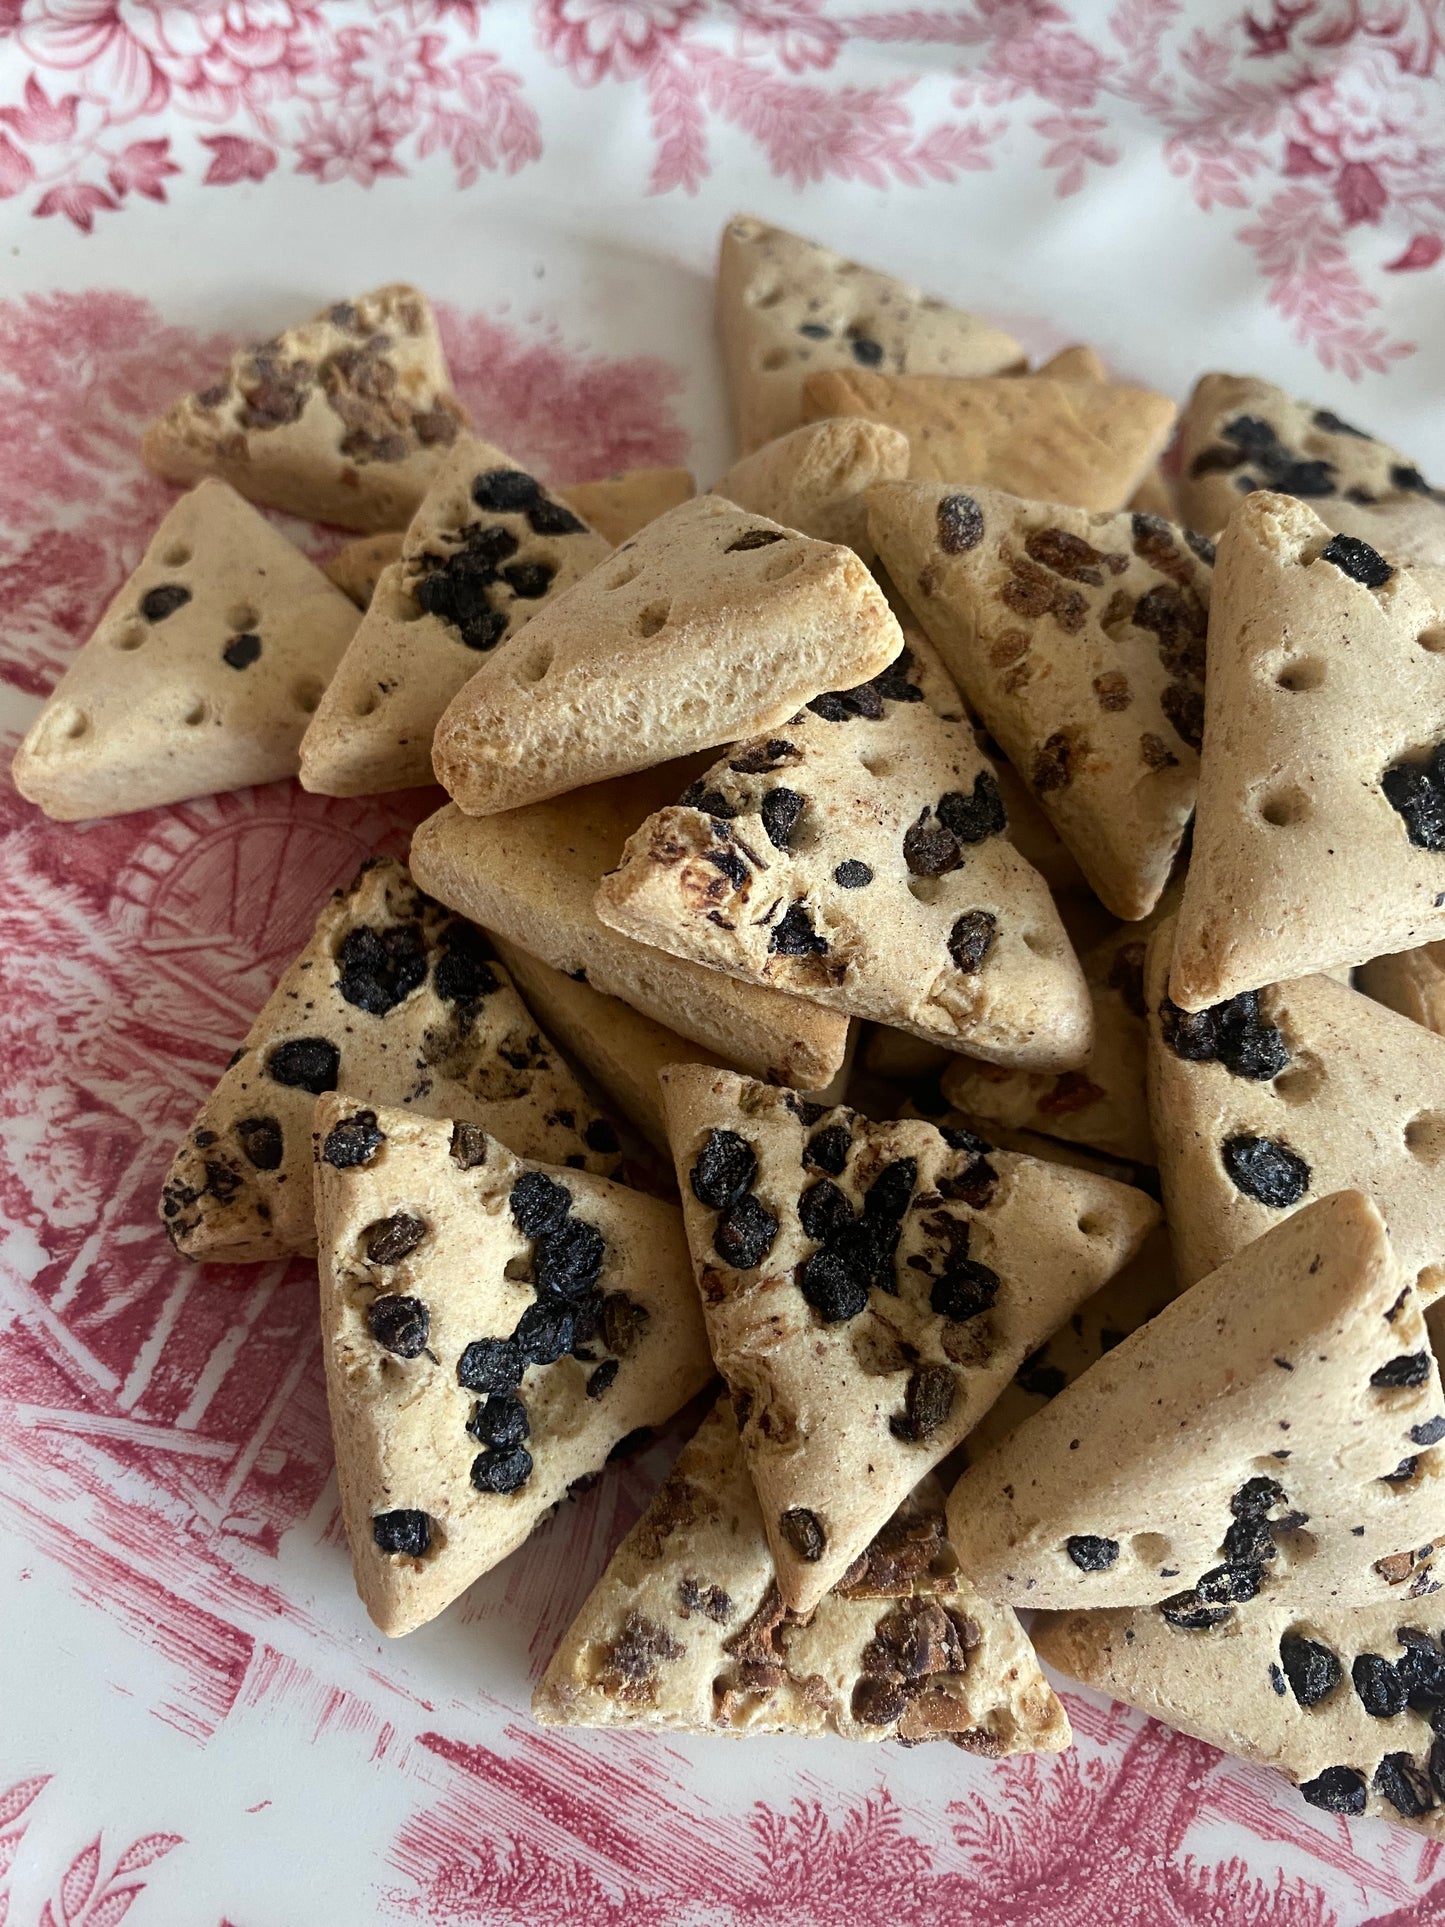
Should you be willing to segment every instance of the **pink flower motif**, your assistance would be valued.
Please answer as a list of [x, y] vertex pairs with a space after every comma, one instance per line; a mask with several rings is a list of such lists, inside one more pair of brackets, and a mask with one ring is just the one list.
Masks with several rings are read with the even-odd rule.
[[1367, 48], [1355, 53], [1327, 78], [1300, 92], [1293, 105], [1300, 124], [1299, 140], [1317, 151], [1322, 144], [1345, 163], [1418, 168], [1439, 152], [1440, 122], [1425, 89], [1382, 49]]
[[834, 63], [844, 38], [844, 31], [834, 21], [820, 17], [821, 0], [744, 0], [739, 12], [739, 52], [744, 56], [759, 55], [776, 57], [789, 72], [828, 68]]
[[176, 6], [172, 0], [122, 0], [123, 13], [133, 35], [146, 48], [156, 68], [184, 93], [189, 110], [217, 120], [230, 116], [242, 102], [255, 106], [290, 97], [310, 63], [306, 40], [316, 21], [317, 8], [305, 0], [210, 0], [198, 5]]
[[637, 77], [654, 65], [670, 42], [677, 40], [686, 24], [702, 10], [702, 0], [540, 0], [537, 19], [541, 43], [557, 62], [571, 70], [578, 83], [591, 87], [609, 75], [621, 79]]
[[34, 168], [27, 155], [4, 133], [0, 131], [0, 199], [8, 198], [22, 191], [34, 179]]
[[432, 97], [446, 88], [449, 79], [438, 58], [445, 50], [445, 39], [437, 33], [409, 33], [386, 19], [374, 27], [344, 28], [337, 36], [338, 52], [330, 70], [347, 100], [359, 97], [382, 108], [410, 115], [427, 105]]
[[122, 15], [122, 0], [36, 0], [16, 37], [23, 51], [39, 66], [78, 72], [82, 98], [105, 108], [112, 122], [120, 122], [144, 113], [159, 111], [169, 96], [168, 82]]
[[1103, 56], [1078, 35], [1068, 30], [1055, 31], [1036, 26], [1003, 40], [997, 47], [992, 66], [1017, 85], [1064, 109], [1078, 109], [1093, 105], [1107, 67]]
[[345, 120], [328, 118], [314, 109], [296, 143], [299, 173], [308, 174], [324, 184], [348, 178], [365, 187], [371, 187], [379, 177], [400, 175], [403, 171], [393, 157], [396, 134], [385, 127], [379, 114], [369, 110], [359, 111]]

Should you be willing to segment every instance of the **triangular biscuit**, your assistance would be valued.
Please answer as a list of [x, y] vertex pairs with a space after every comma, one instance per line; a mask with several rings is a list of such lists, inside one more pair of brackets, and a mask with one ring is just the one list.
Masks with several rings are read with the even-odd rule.
[[1321, 1604], [1365, 1604], [1388, 1595], [1402, 1548], [1425, 1549], [1441, 1526], [1445, 1402], [1417, 1291], [1394, 1255], [1378, 1210], [1362, 1193], [1346, 1190], [1301, 1210], [1160, 1311], [963, 1474], [949, 1498], [949, 1526], [962, 1564], [986, 1596], [1042, 1607], [1160, 1604], [1174, 1619], [1196, 1625], [1221, 1623], [1255, 1594]]
[[1122, 1341], [1179, 1295], [1168, 1227], [1162, 1223], [1149, 1233], [1135, 1256], [1020, 1365], [1013, 1378], [970, 1433], [962, 1448], [969, 1464], [981, 1458]]
[[677, 768], [666, 766], [498, 816], [472, 819], [450, 804], [418, 826], [410, 856], [415, 876], [433, 895], [559, 971], [580, 978], [720, 1057], [764, 1077], [810, 1091], [825, 1086], [844, 1062], [849, 1022], [842, 1014], [778, 991], [745, 984], [634, 941], [600, 923], [593, 902], [600, 880], [618, 861], [627, 837], [648, 814], [677, 792]]
[[1063, 1672], [1215, 1747], [1284, 1773], [1311, 1806], [1327, 1812], [1414, 1824], [1437, 1840], [1445, 1837], [1445, 1741], [1435, 1730], [1445, 1703], [1445, 1667], [1438, 1604], [1400, 1600], [1376, 1606], [1308, 1611], [1259, 1600], [1213, 1630], [1187, 1630], [1146, 1609], [1039, 1615], [1030, 1628], [1043, 1658]]
[[865, 561], [872, 561], [873, 547], [868, 533], [866, 491], [874, 482], [905, 477], [909, 469], [908, 438], [897, 430], [854, 416], [802, 426], [739, 459], [715, 484], [713, 493], [818, 539], [847, 545]]
[[1364, 539], [1401, 565], [1445, 565], [1445, 491], [1432, 489], [1411, 459], [1352, 426], [1330, 411], [1296, 399], [1278, 387], [1254, 377], [1214, 373], [1201, 376], [1182, 414], [1180, 429], [1180, 496], [1182, 513], [1192, 526], [1213, 534], [1223, 529], [1245, 494], [1260, 489], [1308, 500], [1329, 528]]
[[[1066, 1747], [1071, 1737], [1065, 1712], [1047, 1682], [1012, 1611], [982, 1600], [961, 1576], [951, 1575], [941, 1598], [911, 1587], [899, 1597], [850, 1597], [838, 1589], [822, 1598], [806, 1625], [782, 1608], [763, 1525], [726, 1397], [685, 1447], [669, 1478], [617, 1551], [558, 1648], [532, 1698], [532, 1714], [544, 1725], [623, 1727], [689, 1732], [832, 1734], [855, 1740], [948, 1740], [984, 1757]], [[883, 1533], [897, 1532], [906, 1551], [928, 1543], [907, 1533], [941, 1525], [941, 1494], [930, 1478], [925, 1512], [897, 1515]]]
[[976, 711], [1033, 790], [1097, 894], [1115, 915], [1132, 920], [1148, 915], [1165, 886], [1195, 804], [1203, 714], [1204, 661], [1214, 546], [1171, 524], [1138, 513], [1103, 516], [983, 490], [964, 493], [935, 484], [894, 483], [877, 486], [870, 494], [870, 527], [884, 563]]
[[315, 1251], [311, 1127], [316, 1094], [338, 1089], [352, 1105], [396, 1105], [486, 1128], [522, 1154], [611, 1176], [618, 1168], [618, 1138], [539, 1027], [479, 931], [423, 895], [394, 858], [369, 861], [348, 890], [336, 892], [321, 913], [310, 941], [281, 978], [176, 1154], [162, 1193], [162, 1214], [171, 1243], [189, 1258], [215, 1262], [257, 1262]]
[[657, 467], [623, 471], [591, 482], [569, 484], [554, 492], [609, 544], [621, 545], [648, 523], [695, 495], [692, 473], [683, 468]]
[[[1033, 373], [1065, 381], [1109, 382], [1110, 377], [1106, 364], [1096, 350], [1085, 344], [1077, 344], [1061, 350], [1037, 367]], [[1128, 506], [1138, 512], [1158, 515], [1167, 520], [1178, 520], [1172, 493], [1160, 466], [1156, 464], [1141, 480], [1129, 500]]]
[[780, 724], [819, 689], [855, 685], [883, 668], [898, 652], [902, 634], [883, 594], [855, 554], [796, 534], [713, 495], [678, 506], [656, 521], [533, 620], [524, 648], [503, 651], [482, 666], [441, 718], [432, 754], [438, 777], [464, 811], [480, 815], [517, 807]]
[[476, 1126], [386, 1109], [358, 1111], [339, 1094], [315, 1105], [323, 1348], [343, 1514], [359, 1595], [381, 1631], [399, 1636], [431, 1618], [522, 1542], [575, 1482], [601, 1470], [616, 1443], [635, 1429], [661, 1423], [705, 1385], [712, 1371], [676, 1207], [574, 1170], [524, 1163]]
[[309, 727], [301, 751], [301, 781], [310, 790], [336, 795], [369, 793], [432, 783], [432, 737], [446, 705], [494, 651], [507, 652], [518, 632], [609, 553], [609, 544], [500, 449], [465, 435], [449, 453], [406, 533], [400, 562], [383, 569], [356, 634]]
[[391, 284], [328, 308], [270, 340], [236, 354], [215, 384], [183, 398], [147, 429], [141, 449], [148, 467], [168, 480], [189, 485], [208, 475], [219, 476], [253, 501], [314, 520], [367, 531], [405, 527], [466, 418], [452, 387], [434, 316], [426, 299], [414, 286]]
[[344, 544], [322, 564], [324, 574], [363, 611], [369, 604], [382, 570], [401, 558], [405, 531], [393, 530], [356, 538]]
[[1397, 571], [1363, 543], [1332, 534], [1309, 506], [1281, 495], [1260, 492], [1245, 498], [1220, 543], [1211, 612], [1203, 762], [1191, 857], [1179, 913], [1170, 992], [1183, 1007], [1194, 1011], [1264, 985], [1420, 944], [1445, 934], [1445, 569]]
[[20, 792], [60, 821], [119, 814], [285, 778], [296, 773], [301, 738], [356, 625], [356, 610], [310, 561], [226, 485], [209, 480], [182, 498], [162, 521], [139, 563], [51, 694], [14, 757], [13, 775]]
[[1370, 997], [1436, 1033], [1445, 1034], [1445, 942], [1436, 942], [1407, 951], [1381, 956], [1361, 965], [1354, 974], [1357, 987]]
[[1171, 929], [1166, 921], [1150, 948], [1148, 972], [1150, 1106], [1181, 1279], [1191, 1284], [1228, 1260], [1298, 1206], [1349, 1186], [1369, 1194], [1386, 1218], [1398, 1260], [1429, 1297], [1445, 1282], [1445, 1213], [1442, 1209], [1441, 1164], [1445, 1157], [1445, 1041], [1341, 982], [1320, 975], [1272, 985], [1192, 1015], [1167, 997]]
[[888, 275], [857, 264], [820, 245], [746, 215], [730, 220], [722, 235], [716, 287], [716, 308], [738, 445], [744, 453], [796, 427], [802, 419], [802, 380], [811, 371], [859, 366], [919, 374], [990, 375], [1025, 365], [1020, 344], [992, 325]]
[[586, 979], [552, 967], [514, 944], [497, 939], [496, 949], [518, 989], [549, 1035], [556, 1038], [650, 1142], [665, 1152], [668, 1144], [657, 1074], [672, 1063], [700, 1062], [724, 1069], [722, 1059], [614, 996], [605, 994]]
[[953, 1058], [942, 1075], [942, 1093], [958, 1109], [999, 1124], [1078, 1142], [1125, 1160], [1151, 1166], [1157, 1161], [1145, 1093], [1147, 1029], [1142, 983], [1146, 944], [1138, 926], [1126, 925], [1079, 957], [1093, 1012], [1093, 1042], [1087, 1059], [1080, 1067], [1053, 1074], [1018, 1070], [962, 1056]]
[[736, 744], [669, 807], [649, 817], [628, 840], [618, 868], [602, 879], [595, 904], [601, 920], [627, 936], [748, 981], [781, 989], [999, 1062], [1062, 1069], [1083, 1063], [1090, 1044], [1089, 996], [1046, 884], [1011, 847], [997, 781], [967, 725], [938, 719], [911, 678], [907, 646], [882, 677], [847, 692], [820, 695], [777, 733]]
[[981, 1140], [912, 1120], [875, 1124], [848, 1110], [806, 1106], [793, 1095], [726, 1073], [679, 1066], [662, 1074], [664, 1102], [689, 1239], [715, 1358], [732, 1392], [785, 1603], [806, 1612], [839, 1580], [914, 1484], [962, 1440], [1030, 1352], [1131, 1257], [1160, 1214], [1150, 1198], [1128, 1187], [1007, 1153], [995, 1153]]
[[856, 414], [892, 425], [910, 437], [912, 479], [984, 486], [1029, 498], [1108, 513], [1121, 509], [1163, 449], [1174, 419], [1174, 404], [1155, 392], [1119, 383], [1066, 382], [1039, 375], [991, 379], [893, 376], [854, 372], [810, 376], [805, 385], [805, 419]]

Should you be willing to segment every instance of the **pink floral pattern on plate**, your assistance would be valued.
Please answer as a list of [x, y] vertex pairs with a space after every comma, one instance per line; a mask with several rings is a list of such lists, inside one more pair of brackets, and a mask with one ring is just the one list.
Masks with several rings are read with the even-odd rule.
[[963, 6], [852, 11], [847, 0], [529, 0], [530, 47], [506, 60], [488, 42], [516, 12], [478, 0], [375, 0], [330, 7], [299, 0], [0, 0], [0, 197], [23, 196], [37, 217], [63, 217], [84, 231], [137, 196], [163, 201], [177, 175], [213, 186], [263, 181], [278, 169], [362, 185], [445, 164], [458, 188], [538, 162], [546, 147], [545, 70], [563, 70], [579, 87], [616, 89], [615, 112], [644, 125], [651, 164], [640, 191], [694, 193], [714, 170], [719, 132], [751, 142], [777, 176], [799, 187], [828, 179], [880, 188], [944, 184], [1031, 158], [1063, 197], [1082, 193], [1131, 146], [1155, 150], [1195, 208], [1230, 222], [1296, 339], [1346, 376], [1382, 371], [1414, 347], [1380, 318], [1385, 276], [1431, 271], [1445, 254], [1445, 21], [1438, 0], [1274, 0], [1228, 13], [1197, 0], [1121, 0], [1107, 13], [1083, 0], [972, 0]]

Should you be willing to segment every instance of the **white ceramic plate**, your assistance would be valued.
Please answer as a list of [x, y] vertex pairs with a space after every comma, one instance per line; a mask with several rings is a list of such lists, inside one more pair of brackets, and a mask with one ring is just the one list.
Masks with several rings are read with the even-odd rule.
[[[436, 1623], [396, 1645], [375, 1636], [352, 1591], [330, 1469], [309, 1268], [202, 1275], [167, 1252], [153, 1203], [173, 1143], [330, 887], [376, 846], [401, 850], [420, 800], [331, 803], [282, 786], [78, 828], [56, 828], [7, 792], [0, 862], [0, 1236], [0, 1921], [45, 1927], [192, 1922], [351, 1924], [377, 1918], [544, 1923], [959, 1923], [1424, 1927], [1445, 1902], [1435, 1848], [1400, 1830], [1314, 1814], [1277, 1781], [1072, 1690], [1078, 1748], [1063, 1759], [992, 1767], [951, 1750], [544, 1735], [527, 1721], [529, 1682], [667, 1460], [665, 1447], [617, 1469]], [[137, 434], [150, 413], [214, 365], [224, 346], [383, 279], [414, 278], [444, 303], [454, 370], [483, 430], [558, 481], [638, 462], [687, 460], [706, 482], [727, 458], [710, 322], [710, 262], [722, 219], [743, 207], [774, 217], [985, 311], [1042, 349], [1086, 337], [1122, 369], [1180, 394], [1205, 366], [1260, 370], [1444, 466], [1438, 271], [1445, 220], [1445, 100], [1438, 6], [1274, 0], [1231, 16], [1204, 0], [1124, 0], [1115, 8], [1018, 0], [860, 14], [822, 0], [386, 0], [312, 7], [297, 0], [0, 0], [0, 724], [14, 737], [141, 547], [168, 494], [139, 468]]]

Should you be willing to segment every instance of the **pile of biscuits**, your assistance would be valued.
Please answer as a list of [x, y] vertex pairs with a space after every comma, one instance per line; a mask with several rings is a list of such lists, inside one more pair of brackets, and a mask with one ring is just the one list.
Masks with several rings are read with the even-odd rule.
[[[1445, 498], [1397, 451], [1258, 379], [1206, 374], [1182, 413], [1076, 346], [1031, 372], [1016, 342], [980, 319], [756, 219], [735, 219], [723, 234], [717, 308], [741, 454], [706, 496], [672, 469], [551, 488], [470, 430], [423, 295], [397, 285], [337, 305], [243, 355], [149, 430], [147, 462], [187, 488], [24, 740], [15, 781], [53, 817], [92, 817], [287, 776], [342, 798], [441, 782], [451, 799], [415, 832], [409, 867], [379, 857], [327, 904], [175, 1155], [160, 1209], [175, 1250], [202, 1263], [315, 1254], [342, 1508], [361, 1598], [382, 1631], [402, 1635], [436, 1615], [618, 1455], [694, 1401], [691, 1439], [563, 1639], [533, 1699], [544, 1723], [948, 1741], [984, 1756], [1067, 1746], [1070, 1727], [1038, 1660], [1289, 1776], [1316, 1808], [1445, 1827], [1445, 1407], [1430, 1320], [1445, 1269]], [[360, 531], [321, 571], [252, 503]]]

